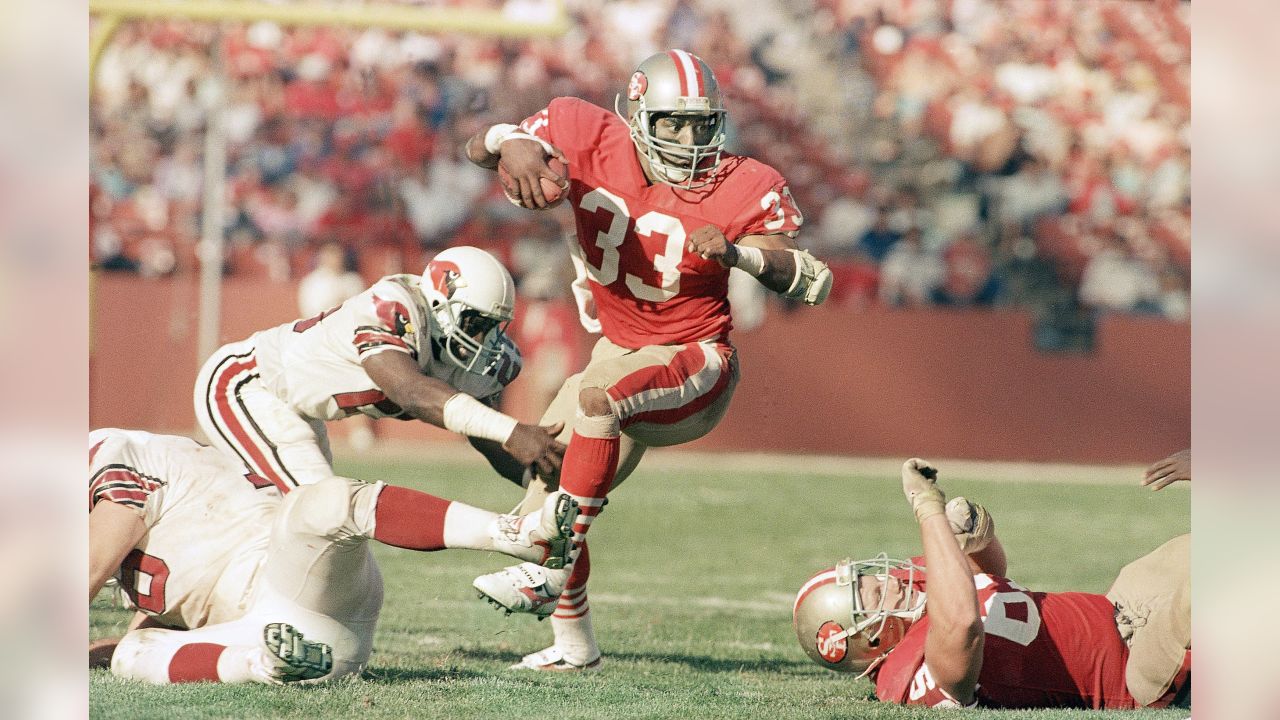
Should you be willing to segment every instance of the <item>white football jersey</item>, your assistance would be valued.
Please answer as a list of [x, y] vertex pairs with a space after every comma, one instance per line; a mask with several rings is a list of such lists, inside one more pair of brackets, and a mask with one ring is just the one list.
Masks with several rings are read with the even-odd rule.
[[443, 381], [460, 391], [481, 399], [497, 394], [518, 374], [522, 361], [515, 345], [507, 339], [502, 357], [491, 375], [467, 372], [453, 364], [436, 357], [431, 340], [432, 318], [427, 301], [419, 287], [419, 276], [404, 274], [384, 277], [368, 289], [340, 305], [313, 318], [288, 323], [257, 333], [252, 337], [261, 381], [271, 392], [306, 417], [334, 421], [360, 412], [376, 418], [387, 417], [410, 419], [368, 376], [361, 363], [364, 358], [385, 351], [403, 352], [414, 358], [423, 374]]
[[245, 613], [254, 582], [265, 559], [272, 526], [282, 498], [273, 484], [246, 471], [239, 462], [215, 448], [204, 446], [186, 438], [115, 429], [100, 429], [89, 433], [90, 453], [89, 508], [104, 499], [137, 510], [148, 530], [122, 564], [117, 577], [135, 607], [169, 626], [189, 629], [236, 619]]

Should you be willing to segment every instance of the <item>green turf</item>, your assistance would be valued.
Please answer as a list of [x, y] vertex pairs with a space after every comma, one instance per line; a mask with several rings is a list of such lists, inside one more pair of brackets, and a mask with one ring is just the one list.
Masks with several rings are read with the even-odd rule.
[[[100, 670], [91, 675], [90, 714], [92, 718], [474, 718], [863, 718], [946, 717], [957, 713], [897, 707], [873, 702], [871, 684], [830, 673], [809, 662], [796, 642], [790, 624], [790, 602], [797, 588], [814, 572], [845, 556], [908, 555], [919, 552], [915, 527], [894, 477], [840, 477], [785, 473], [730, 473], [710, 468], [673, 473], [641, 470], [614, 494], [607, 510], [592, 530], [592, 607], [607, 665], [596, 675], [554, 676], [506, 672], [505, 666], [550, 643], [550, 627], [527, 616], [505, 617], [473, 596], [470, 579], [508, 563], [503, 555], [460, 551], [426, 554], [375, 546], [386, 582], [386, 601], [366, 676], [314, 688], [196, 685], [153, 687], [119, 680]], [[1104, 591], [1122, 564], [1190, 527], [1189, 494], [1184, 487], [1154, 494], [1136, 487], [1026, 483], [946, 482], [950, 495], [963, 494], [990, 507], [1010, 557], [1010, 576], [1032, 589]], [[518, 501], [520, 491], [471, 465], [339, 462], [338, 471], [364, 479], [383, 479], [504, 512]], [[965, 717], [1036, 718], [1182, 718], [1187, 711], [1099, 712], [1071, 711], [1004, 712], [965, 712]], [[128, 618], [102, 595], [91, 609], [92, 637], [119, 634]]]

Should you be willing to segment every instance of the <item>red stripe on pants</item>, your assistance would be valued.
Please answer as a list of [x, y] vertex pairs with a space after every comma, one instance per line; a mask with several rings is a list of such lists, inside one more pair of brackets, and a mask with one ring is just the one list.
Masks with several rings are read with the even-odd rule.
[[235, 415], [228, 394], [228, 388], [233, 379], [243, 371], [256, 369], [256, 360], [250, 358], [242, 362], [233, 362], [217, 374], [214, 388], [215, 406], [219, 414], [219, 418], [257, 466], [257, 472], [277, 486], [283, 494], [297, 484], [288, 480], [275, 471], [253, 439]]

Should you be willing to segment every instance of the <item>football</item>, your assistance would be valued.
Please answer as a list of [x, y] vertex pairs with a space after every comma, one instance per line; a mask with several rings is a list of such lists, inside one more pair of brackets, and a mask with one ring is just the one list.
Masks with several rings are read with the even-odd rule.
[[[530, 209], [548, 209], [557, 206], [563, 201], [566, 194], [565, 190], [546, 178], [541, 178], [541, 185], [543, 194], [548, 203], [546, 208], [539, 208], [535, 207]], [[515, 188], [515, 184], [510, 174], [500, 160], [497, 169], [499, 181], [508, 200], [518, 206], [524, 207]], [[551, 156], [547, 162], [550, 169], [563, 177], [568, 177], [566, 164], [559, 159]]]

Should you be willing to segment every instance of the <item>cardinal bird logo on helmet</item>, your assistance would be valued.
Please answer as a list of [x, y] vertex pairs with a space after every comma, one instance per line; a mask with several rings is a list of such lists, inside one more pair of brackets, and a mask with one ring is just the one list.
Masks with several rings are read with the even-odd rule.
[[429, 265], [429, 273], [432, 286], [439, 292], [447, 298], [452, 298], [457, 289], [457, 281], [461, 276], [458, 266], [454, 262], [444, 261], [432, 261]]
[[642, 71], [636, 71], [631, 78], [628, 87], [628, 96], [629, 100], [634, 101], [639, 100], [648, 89], [648, 85], [647, 76]]

